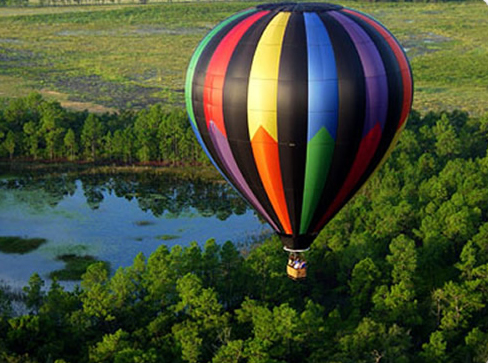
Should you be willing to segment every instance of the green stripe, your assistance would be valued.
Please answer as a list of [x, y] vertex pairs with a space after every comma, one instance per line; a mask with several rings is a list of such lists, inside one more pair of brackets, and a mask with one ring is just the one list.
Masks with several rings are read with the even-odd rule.
[[307, 151], [303, 200], [302, 209], [300, 229], [300, 234], [305, 234], [309, 228], [311, 221], [321, 197], [329, 170], [334, 149], [335, 141], [326, 129], [323, 126], [309, 142], [307, 146]]
[[187, 108], [188, 113], [191, 121], [197, 130], [192, 101], [192, 83], [197, 63], [203, 51], [206, 47], [209, 42], [220, 30], [233, 21], [239, 17], [243, 17], [249, 14], [258, 11], [255, 9], [249, 9], [233, 15], [217, 25], [216, 27], [212, 29], [200, 43], [197, 47], [190, 61], [187, 73], [185, 87], [185, 100]]

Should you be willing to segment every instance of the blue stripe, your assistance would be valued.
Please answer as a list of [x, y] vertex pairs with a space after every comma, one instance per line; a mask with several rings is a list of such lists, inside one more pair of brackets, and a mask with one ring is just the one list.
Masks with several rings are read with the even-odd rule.
[[315, 13], [304, 12], [304, 16], [307, 40], [308, 62], [308, 92], [309, 96], [308, 105], [308, 142], [314, 137], [322, 127], [325, 127], [335, 141], [336, 136], [338, 117], [338, 79], [335, 58], [333, 48], [327, 30], [318, 15]]
[[196, 138], [199, 143], [207, 156], [216, 169], [222, 174], [227, 181], [228, 181], [225, 176], [220, 169], [208, 150], [197, 127], [194, 119], [190, 113], [188, 111], [188, 115], [191, 121], [190, 123]]
[[[247, 201], [247, 198], [244, 197], [242, 193], [238, 190], [227, 176], [222, 171], [217, 164], [208, 150], [205, 143], [204, 143], [200, 133], [194, 122], [190, 122], [191, 126], [196, 137], [199, 143], [207, 156], [213, 165], [226, 181], [243, 200]], [[191, 118], [191, 116], [189, 113], [189, 117]]]

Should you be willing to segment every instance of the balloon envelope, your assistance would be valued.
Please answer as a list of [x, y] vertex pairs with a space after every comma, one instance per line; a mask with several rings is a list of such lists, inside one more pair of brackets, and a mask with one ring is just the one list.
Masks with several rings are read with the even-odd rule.
[[201, 42], [194, 53], [187, 72], [186, 91], [187, 110], [195, 133], [210, 158], [226, 178], [280, 235], [285, 246], [292, 251], [306, 249], [324, 226], [357, 191], [389, 153], [395, 143], [409, 113], [413, 95], [412, 76], [406, 56], [395, 38], [378, 22], [365, 14], [337, 5], [322, 3], [284, 3], [260, 5], [233, 15], [215, 27]]

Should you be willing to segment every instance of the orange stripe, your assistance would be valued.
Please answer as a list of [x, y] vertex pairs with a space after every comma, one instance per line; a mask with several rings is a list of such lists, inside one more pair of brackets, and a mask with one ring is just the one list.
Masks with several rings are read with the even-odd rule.
[[280, 166], [278, 144], [269, 134], [264, 128], [260, 126], [251, 141], [255, 162], [265, 190], [270, 201], [281, 223], [286, 234], [292, 234], [292, 230], [284, 193], [282, 181], [282, 176]]

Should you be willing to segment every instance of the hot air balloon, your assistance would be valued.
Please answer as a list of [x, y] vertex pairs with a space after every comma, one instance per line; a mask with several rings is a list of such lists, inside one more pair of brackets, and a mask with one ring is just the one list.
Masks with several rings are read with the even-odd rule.
[[410, 110], [413, 96], [413, 82], [409, 64], [401, 46], [387, 29], [368, 15], [338, 5], [323, 3], [273, 3], [260, 5], [235, 14], [219, 24], [203, 39], [194, 52], [187, 73], [185, 93], [188, 114], [197, 137], [212, 162], [235, 188], [275, 230], [281, 238], [285, 250], [296, 253], [307, 250], [321, 229], [362, 186], [392, 150]]

